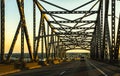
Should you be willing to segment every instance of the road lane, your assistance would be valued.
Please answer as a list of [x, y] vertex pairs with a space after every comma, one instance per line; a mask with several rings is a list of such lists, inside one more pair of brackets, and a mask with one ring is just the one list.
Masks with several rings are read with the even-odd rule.
[[24, 71], [18, 73], [7, 75], [8, 76], [120, 76], [119, 72], [120, 72], [119, 68], [117, 67], [112, 66], [112, 67], [111, 69], [111, 65], [106, 64], [91, 60], [87, 60], [85, 61], [79, 61], [65, 62], [61, 64], [49, 66], [47, 66], [37, 69], [30, 70]]
[[92, 60], [89, 61], [92, 63], [94, 63], [94, 65], [101, 69], [103, 71], [109, 76], [120, 76], [120, 67], [115, 66], [107, 64], [100, 62]]
[[109, 76], [107, 74], [100, 69], [90, 62], [88, 63], [91, 65], [95, 68], [105, 76]]
[[86, 61], [81, 61], [83, 62], [79, 62], [75, 65], [78, 65], [72, 69], [74, 70], [72, 70], [67, 73], [63, 75], [65, 76], [105, 76], [97, 70], [97, 69], [92, 66]]

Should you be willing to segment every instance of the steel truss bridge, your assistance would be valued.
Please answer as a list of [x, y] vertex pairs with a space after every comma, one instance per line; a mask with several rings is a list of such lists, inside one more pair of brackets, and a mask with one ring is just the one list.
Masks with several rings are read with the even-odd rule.
[[[120, 17], [118, 18], [117, 19], [119, 20], [118, 24], [117, 26], [116, 24], [116, 0], [89, 0], [75, 8], [71, 10], [67, 9], [66, 8], [59, 5], [46, 0], [33, 0], [33, 11], [33, 30], [30, 31], [33, 31], [33, 45], [31, 48], [30, 38], [30, 34], [28, 31], [27, 27], [29, 27], [26, 23], [25, 13], [24, 8], [24, 1], [26, 0], [16, 0], [16, 3], [18, 7], [20, 18], [20, 20], [17, 26], [17, 28], [8, 53], [7, 52], [7, 56], [5, 56], [5, 30], [5, 6], [5, 0], [1, 0], [1, 39], [0, 43], [1, 45], [0, 54], [0, 58], [1, 62], [5, 61], [9, 61], [11, 60], [11, 56], [14, 50], [15, 45], [19, 35], [20, 33], [21, 39], [21, 52], [20, 61], [24, 61], [24, 41], [26, 41], [31, 61], [35, 61], [38, 60], [38, 53], [40, 49], [43, 57], [41, 58], [46, 57], [46, 59], [53, 58], [53, 59], [58, 58], [64, 58], [67, 50], [76, 49], [85, 49], [90, 50], [90, 57], [93, 59], [104, 60], [108, 60], [112, 62], [114, 62], [118, 61], [119, 49], [120, 43]], [[39, 10], [40, 16], [40, 18], [39, 25], [36, 24], [37, 20], [36, 18], [37, 16], [36, 11]], [[58, 8], [55, 10], [51, 10], [54, 8], [52, 8], [48, 10], [47, 7], [42, 4], [43, 3], [53, 7]], [[90, 4], [91, 4], [89, 9], [79, 10], [82, 8], [89, 5]], [[78, 16], [76, 17], [78, 18], [74, 19], [74, 15]], [[109, 13], [108, 15], [109, 11], [110, 9], [110, 15]], [[91, 17], [89, 17], [93, 15], [95, 16]], [[40, 28], [35, 28], [38, 26]], [[45, 57], [44, 54], [44, 50], [45, 52]], [[117, 30], [116, 28], [118, 26]], [[59, 9], [61, 10], [56, 10]]]

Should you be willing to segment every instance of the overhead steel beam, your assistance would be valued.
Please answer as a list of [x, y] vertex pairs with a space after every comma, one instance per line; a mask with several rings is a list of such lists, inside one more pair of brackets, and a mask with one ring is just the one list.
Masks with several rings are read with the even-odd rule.
[[95, 1], [96, 0], [92, 0], [88, 2], [72, 10], [73, 11], [74, 11], [85, 6], [86, 5], [87, 5]]
[[[83, 16], [74, 20], [75, 21], [79, 20], [80, 21], [84, 18], [91, 15], [92, 14], [85, 13]], [[88, 10], [91, 11], [94, 7], [99, 1], [98, 1]], [[77, 22], [73, 27], [75, 27], [79, 24]], [[72, 31], [72, 30], [73, 29], [69, 30]], [[92, 1], [93, 1], [94, 0], [92, 0]]]
[[[37, 1], [39, 0], [34, 0], [34, 2], [40, 11], [41, 12], [44, 10], [48, 11]], [[46, 15], [45, 13], [44, 15], [44, 19], [46, 20], [50, 27], [55, 27], [53, 26], [49, 23], [49, 20], [47, 16]], [[54, 29], [53, 31], [55, 32]]]
[[[71, 28], [74, 29], [94, 29], [96, 27], [64, 27], [64, 29], [71, 29]], [[55, 27], [51, 29], [64, 30], [61, 28], [59, 28]]]
[[[93, 37], [93, 35], [84, 35], [87, 37]], [[72, 37], [81, 37], [78, 35], [76, 36], [71, 36]], [[63, 37], [65, 36], [61, 36], [59, 33], [59, 37]], [[85, 34], [81, 34], [79, 35], [83, 35]], [[69, 36], [69, 37], [70, 37], [70, 36]]]
[[59, 6], [49, 2], [44, 0], [38, 0], [48, 4], [56, 7], [66, 11], [70, 11], [69, 10]]
[[97, 13], [97, 11], [42, 11], [42, 13], [47, 14], [80, 14], [89, 13], [87, 14], [92, 13]]
[[84, 34], [88, 35], [86, 34], [92, 34], [94, 32], [56, 32], [56, 34], [61, 35], [70, 35], [74, 34], [81, 35], [86, 35]]
[[[60, 43], [64, 42], [65, 43], [69, 43], [67, 42], [71, 43], [70, 40], [65, 40], [67, 41], [60, 41]], [[83, 41], [83, 43], [90, 43], [92, 41]], [[58, 41], [54, 41], [53, 43], [58, 43]], [[53, 44], [51, 42], [48, 44]], [[78, 41], [78, 43], [79, 43], [79, 42]]]
[[44, 37], [55, 36], [58, 34], [51, 34], [53, 35], [50, 34], [48, 35], [44, 35], [35, 37], [35, 39], [41, 38]]
[[81, 21], [48, 21], [51, 23], [95, 23], [97, 21], [93, 20], [81, 20], [83, 21], [79, 20]]
[[87, 44], [85, 43], [90, 44], [90, 42], [86, 42], [84, 43], [83, 41], [82, 44], [81, 43], [82, 42], [77, 43], [74, 43], [74, 44], [70, 42], [64, 42], [64, 44], [69, 45], [79, 45], [79, 44], [80, 43], [80, 46], [81, 45], [85, 45]]

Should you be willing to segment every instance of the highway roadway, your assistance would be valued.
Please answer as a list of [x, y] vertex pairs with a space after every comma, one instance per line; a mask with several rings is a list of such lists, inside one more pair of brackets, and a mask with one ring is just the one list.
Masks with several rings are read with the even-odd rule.
[[77, 61], [65, 62], [61, 64], [54, 65], [41, 67], [41, 68], [29, 70], [21, 71], [22, 72], [6, 75], [9, 76], [120, 76], [120, 67], [113, 66], [108, 64], [103, 63], [92, 60], [87, 60], [87, 59], [84, 61], [79, 61], [79, 60]]

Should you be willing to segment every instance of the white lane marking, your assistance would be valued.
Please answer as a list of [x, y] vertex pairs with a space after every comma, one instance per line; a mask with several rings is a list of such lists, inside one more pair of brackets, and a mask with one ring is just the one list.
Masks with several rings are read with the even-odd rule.
[[93, 64], [89, 62], [89, 64], [93, 66], [95, 68], [105, 76], [109, 76], [105, 73], [100, 69]]
[[59, 74], [61, 76], [67, 71], [64, 71]]

